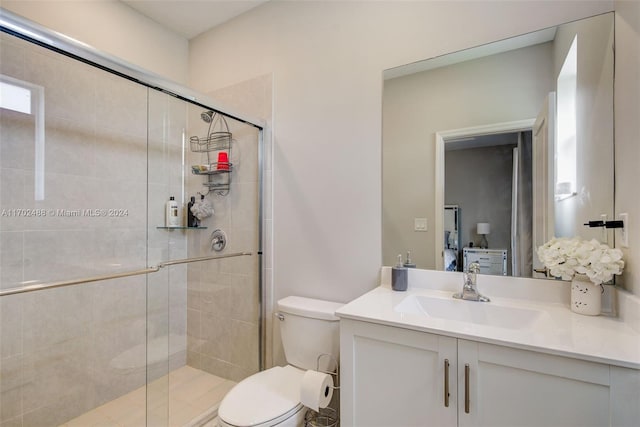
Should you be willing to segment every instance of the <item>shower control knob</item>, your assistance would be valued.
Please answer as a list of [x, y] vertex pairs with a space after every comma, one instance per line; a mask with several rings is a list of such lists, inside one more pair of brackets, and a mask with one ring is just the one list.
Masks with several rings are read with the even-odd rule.
[[212, 232], [211, 239], [211, 249], [215, 251], [220, 251], [224, 249], [226, 245], [227, 238], [225, 232], [219, 229], [217, 229]]

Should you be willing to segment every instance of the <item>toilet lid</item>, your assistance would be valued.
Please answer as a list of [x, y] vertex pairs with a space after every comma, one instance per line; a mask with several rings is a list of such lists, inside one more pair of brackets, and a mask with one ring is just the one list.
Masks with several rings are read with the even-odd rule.
[[227, 424], [235, 426], [255, 426], [273, 421], [279, 418], [287, 419], [290, 414], [298, 411], [300, 407], [300, 388], [304, 371], [291, 366], [274, 367], [251, 376], [243, 380], [231, 389], [221, 402], [218, 412], [219, 417]]

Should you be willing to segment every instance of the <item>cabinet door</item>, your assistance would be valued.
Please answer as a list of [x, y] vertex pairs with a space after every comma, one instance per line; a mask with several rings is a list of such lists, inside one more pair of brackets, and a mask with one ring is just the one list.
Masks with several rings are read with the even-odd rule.
[[[456, 392], [456, 339], [369, 323], [341, 319], [341, 425], [346, 426], [401, 426], [405, 427], [430, 425], [442, 427], [457, 425]], [[450, 396], [445, 403], [445, 387], [448, 383]], [[449, 367], [445, 369], [445, 361], [449, 362]], [[445, 378], [447, 370], [450, 377]]]
[[611, 366], [611, 395], [610, 399], [612, 407], [611, 410], [611, 426], [620, 427], [630, 427], [640, 425], [640, 370]]
[[609, 366], [601, 364], [463, 340], [458, 340], [458, 405], [460, 426], [489, 426], [493, 427], [508, 426], [554, 427], [563, 426], [610, 426], [610, 381]]

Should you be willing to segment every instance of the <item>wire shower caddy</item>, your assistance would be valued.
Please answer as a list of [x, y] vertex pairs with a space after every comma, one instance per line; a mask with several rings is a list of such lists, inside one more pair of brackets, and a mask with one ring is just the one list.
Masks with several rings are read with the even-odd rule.
[[[206, 164], [192, 165], [192, 174], [207, 176], [207, 180], [202, 184], [210, 190], [220, 195], [227, 195], [230, 189], [231, 183], [231, 173], [233, 170], [233, 165], [229, 160], [231, 156], [233, 138], [225, 117], [215, 111], [211, 118], [206, 137], [190, 136], [190, 150], [195, 153], [201, 153], [206, 155]], [[215, 156], [226, 152], [227, 157], [226, 161], [221, 161], [219, 157]]]

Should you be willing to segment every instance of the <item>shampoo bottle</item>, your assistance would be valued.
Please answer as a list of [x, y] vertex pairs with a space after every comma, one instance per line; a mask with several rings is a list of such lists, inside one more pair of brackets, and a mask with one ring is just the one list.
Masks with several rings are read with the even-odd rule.
[[180, 221], [178, 204], [175, 200], [174, 196], [171, 196], [169, 200], [166, 204], [166, 219], [165, 217], [167, 227], [180, 227]]
[[402, 257], [399, 253], [398, 260], [396, 266], [392, 267], [392, 279], [391, 286], [394, 291], [406, 291], [408, 284], [408, 272], [407, 268], [403, 266]]

